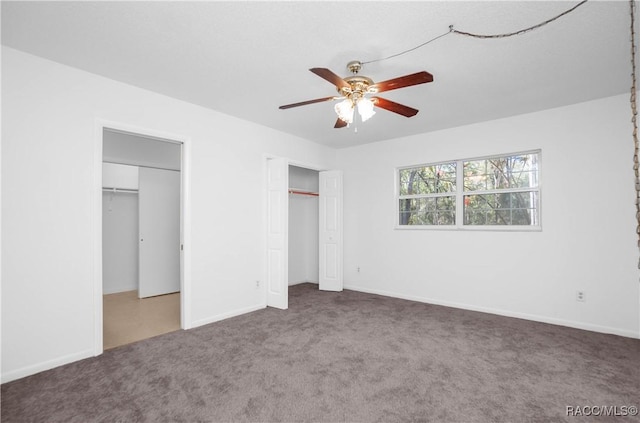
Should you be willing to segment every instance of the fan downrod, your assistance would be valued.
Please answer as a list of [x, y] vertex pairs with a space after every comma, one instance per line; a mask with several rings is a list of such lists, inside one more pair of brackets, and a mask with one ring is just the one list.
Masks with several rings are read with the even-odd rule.
[[347, 64], [347, 69], [355, 75], [362, 69], [362, 63], [359, 61], [352, 61]]

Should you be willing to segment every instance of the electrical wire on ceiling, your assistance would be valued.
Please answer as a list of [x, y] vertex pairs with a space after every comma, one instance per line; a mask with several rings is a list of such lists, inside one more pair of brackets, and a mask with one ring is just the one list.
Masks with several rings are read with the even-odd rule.
[[[629, 1], [630, 6], [631, 60], [632, 71], [631, 76], [632, 80], [630, 98], [632, 117], [633, 132], [632, 133], [634, 145], [633, 165], [635, 182], [636, 206], [636, 221], [637, 219], [636, 233], [638, 237], [638, 247], [640, 250], [640, 168], [639, 157], [640, 143], [638, 139], [637, 110], [637, 101], [636, 97], [637, 89], [636, 83], [635, 44], [635, 31], [634, 27], [635, 21], [635, 5], [634, 0]], [[640, 257], [637, 265], [640, 270]]]
[[449, 31], [435, 37], [419, 45], [404, 51], [382, 58], [366, 61], [361, 61], [362, 64], [367, 64], [386, 60], [406, 54], [429, 44], [447, 35], [453, 33], [470, 37], [486, 39], [499, 38], [504, 38], [523, 34], [534, 30], [544, 26], [558, 19], [563, 16], [568, 14], [587, 2], [589, 0], [584, 0], [571, 8], [557, 15], [538, 24], [518, 31], [508, 33], [496, 34], [491, 34], [487, 35], [483, 34], [477, 34], [456, 30], [453, 25], [449, 25]]
[[452, 26], [450, 26], [450, 30], [425, 42], [417, 46], [412, 48], [393, 55], [378, 59], [366, 61], [362, 61], [361, 64], [367, 64], [381, 61], [389, 59], [400, 56], [418, 49], [451, 33], [452, 31]]
[[587, 0], [583, 0], [571, 8], [560, 14], [556, 16], [538, 24], [531, 27], [527, 28], [517, 31], [509, 33], [488, 35], [477, 34], [466, 32], [460, 31], [453, 29], [453, 25], [450, 26], [450, 31], [457, 34], [477, 38], [487, 39], [498, 38], [504, 38], [523, 34], [532, 31], [548, 24], [573, 11], [579, 7], [587, 2]]

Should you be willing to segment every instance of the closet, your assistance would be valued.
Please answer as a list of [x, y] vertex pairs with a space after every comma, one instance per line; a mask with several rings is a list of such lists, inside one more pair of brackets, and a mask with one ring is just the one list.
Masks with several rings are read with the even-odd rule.
[[143, 298], [172, 293], [180, 291], [180, 177], [181, 144], [122, 132], [105, 130], [103, 136], [103, 294], [109, 294], [127, 291], [138, 291], [138, 297]]
[[267, 306], [283, 309], [288, 309], [288, 285], [306, 282], [317, 283], [320, 290], [331, 291], [343, 291], [342, 190], [342, 172], [338, 170], [328, 170], [318, 171], [291, 165], [287, 159], [275, 157], [266, 159], [265, 173], [266, 183], [265, 203], [266, 213], [265, 273]]
[[179, 223], [180, 219], [179, 202], [180, 176], [178, 172], [160, 169], [153, 169], [127, 165], [108, 163], [103, 163], [103, 294], [137, 290], [139, 298], [143, 298], [177, 292], [180, 290], [180, 234]]
[[306, 282], [318, 283], [319, 277], [319, 171], [289, 165], [289, 211], [288, 234], [288, 284], [293, 285]]
[[138, 290], [138, 184], [139, 178], [138, 167], [118, 164], [103, 163], [103, 190], [102, 195], [103, 237], [103, 294], [109, 294]]

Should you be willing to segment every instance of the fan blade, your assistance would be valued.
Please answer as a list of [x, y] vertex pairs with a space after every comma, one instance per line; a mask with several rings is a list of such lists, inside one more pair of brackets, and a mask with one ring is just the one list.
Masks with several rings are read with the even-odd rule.
[[279, 107], [279, 109], [287, 109], [295, 107], [307, 105], [316, 103], [323, 102], [335, 99], [335, 97], [331, 96], [333, 97], [328, 97], [311, 100], [306, 101], [302, 102], [285, 105]]
[[370, 89], [373, 92], [382, 92], [406, 87], [426, 83], [433, 81], [433, 76], [429, 73], [425, 71], [412, 74], [377, 83], [371, 86]]
[[374, 106], [408, 117], [415, 116], [418, 112], [418, 110], [380, 97], [373, 97], [370, 99], [374, 102]]
[[310, 71], [324, 79], [333, 84], [338, 88], [350, 88], [350, 85], [340, 77], [334, 73], [330, 70], [325, 68], [311, 68]]
[[347, 126], [348, 125], [347, 122], [344, 121], [339, 118], [338, 118], [334, 126], [334, 128], [342, 128]]

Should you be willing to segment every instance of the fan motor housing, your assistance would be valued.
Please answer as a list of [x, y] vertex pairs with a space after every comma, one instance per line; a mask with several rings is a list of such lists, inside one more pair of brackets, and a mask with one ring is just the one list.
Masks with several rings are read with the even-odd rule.
[[338, 91], [341, 95], [346, 96], [353, 95], [353, 94], [361, 96], [365, 94], [365, 93], [374, 92], [371, 88], [374, 84], [373, 80], [365, 76], [357, 75], [344, 78], [344, 81], [348, 83], [350, 87], [338, 87]]

